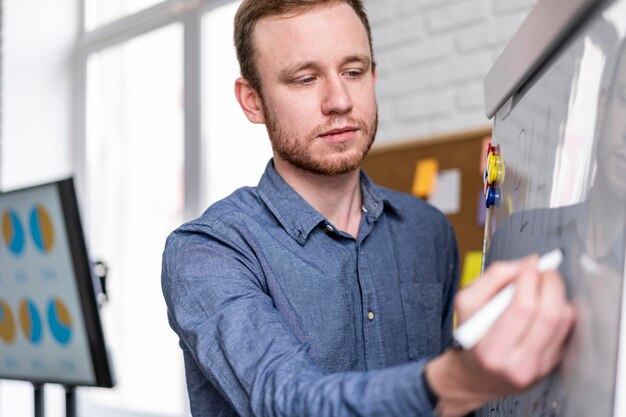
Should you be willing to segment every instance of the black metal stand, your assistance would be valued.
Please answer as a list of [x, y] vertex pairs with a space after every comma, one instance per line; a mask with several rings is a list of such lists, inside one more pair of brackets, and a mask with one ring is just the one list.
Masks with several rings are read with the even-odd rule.
[[65, 386], [66, 410], [66, 417], [76, 417], [77, 415], [76, 390], [76, 386]]
[[[34, 417], [45, 417], [45, 411], [44, 404], [45, 400], [44, 393], [44, 383], [33, 383], [34, 393]], [[76, 386], [64, 386], [65, 391], [66, 411], [66, 417], [77, 417]]]
[[45, 417], [44, 404], [44, 385], [41, 383], [33, 383], [34, 393], [34, 417]]

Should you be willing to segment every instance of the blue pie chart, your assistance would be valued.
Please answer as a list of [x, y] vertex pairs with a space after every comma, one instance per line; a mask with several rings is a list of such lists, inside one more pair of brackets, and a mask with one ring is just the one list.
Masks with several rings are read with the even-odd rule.
[[44, 206], [38, 205], [31, 210], [30, 221], [30, 227], [32, 236], [36, 247], [43, 253], [49, 253], [52, 249], [54, 242], [54, 229], [50, 215]]
[[41, 317], [33, 301], [29, 299], [22, 299], [19, 305], [19, 316], [21, 328], [25, 338], [33, 344], [38, 344], [42, 341], [43, 331]]
[[16, 213], [13, 210], [9, 209], [2, 214], [2, 237], [5, 244], [9, 249], [10, 252], [15, 255], [19, 255], [23, 252], [25, 240], [24, 237], [24, 229]]
[[55, 340], [62, 345], [68, 345], [72, 335], [72, 320], [69, 311], [64, 303], [58, 298], [53, 298], [48, 304], [47, 315], [49, 328]]

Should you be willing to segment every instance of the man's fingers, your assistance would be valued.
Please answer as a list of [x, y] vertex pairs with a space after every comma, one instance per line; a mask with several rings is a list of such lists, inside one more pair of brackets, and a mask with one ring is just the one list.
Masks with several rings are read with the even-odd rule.
[[527, 263], [520, 273], [516, 281], [516, 290], [511, 304], [498, 319], [477, 346], [481, 355], [485, 357], [491, 367], [509, 367], [504, 364], [510, 362], [511, 354], [526, 337], [537, 307], [537, 294], [539, 290], [539, 281], [540, 277], [536, 269], [532, 267]]
[[501, 374], [509, 380], [512, 386], [520, 388], [528, 386], [543, 377], [555, 367], [562, 358], [565, 342], [570, 331], [574, 320], [574, 308], [567, 302], [564, 282], [558, 272], [550, 271], [541, 274], [536, 270], [525, 270], [517, 281], [517, 290], [512, 303], [490, 331], [479, 345], [481, 354], [495, 359], [501, 368]]
[[554, 343], [545, 350], [542, 360], [539, 364], [539, 369], [544, 375], [551, 371], [554, 367], [562, 362], [570, 340], [576, 315], [573, 307], [568, 304], [564, 310], [564, 319], [561, 325], [554, 333]]
[[538, 380], [548, 374], [562, 360], [575, 315], [573, 306], [567, 301], [565, 284], [558, 271], [539, 271], [538, 256], [531, 256], [519, 261], [498, 263], [489, 268], [481, 279], [460, 293], [461, 297], [457, 297], [457, 312], [461, 322], [487, 303], [498, 291], [511, 283], [515, 283], [515, 291], [509, 305], [473, 349], [464, 353], [471, 357], [477, 367], [492, 381], [496, 381], [506, 391], [511, 393], [526, 389]]
[[536, 265], [538, 259], [537, 255], [531, 255], [523, 259], [512, 261], [503, 261], [495, 262], [486, 270], [482, 276], [477, 279], [469, 286], [460, 291], [457, 296], [455, 302], [455, 306], [458, 316], [459, 322], [462, 322], [477, 311], [497, 294], [500, 290], [513, 281], [520, 274], [522, 270], [530, 265]]
[[565, 284], [558, 273], [550, 271], [543, 274], [540, 307], [537, 314], [537, 318], [529, 334], [527, 349], [535, 352], [538, 357], [538, 371], [542, 374], [549, 372], [560, 360], [564, 345], [572, 328], [575, 314], [573, 306], [567, 301]]

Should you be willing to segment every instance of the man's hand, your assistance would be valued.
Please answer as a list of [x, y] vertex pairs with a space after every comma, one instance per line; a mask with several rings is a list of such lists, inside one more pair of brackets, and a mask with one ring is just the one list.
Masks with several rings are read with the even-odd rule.
[[461, 323], [477, 311], [509, 283], [516, 282], [516, 291], [511, 304], [473, 349], [466, 351], [450, 349], [426, 365], [426, 376], [430, 385], [439, 397], [439, 409], [442, 416], [461, 416], [490, 400], [525, 390], [552, 371], [563, 359], [565, 343], [573, 325], [575, 315], [573, 307], [566, 299], [565, 286], [560, 274], [554, 271], [540, 272], [537, 267], [538, 256], [534, 255], [521, 260], [495, 263], [487, 269], [482, 277], [458, 293], [455, 303], [458, 322]]

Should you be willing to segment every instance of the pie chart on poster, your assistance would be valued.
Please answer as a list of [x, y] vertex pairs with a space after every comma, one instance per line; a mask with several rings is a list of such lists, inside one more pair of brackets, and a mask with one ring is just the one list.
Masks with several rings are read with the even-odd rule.
[[16, 331], [15, 319], [8, 305], [5, 300], [0, 300], [0, 340], [6, 344], [11, 344], [15, 341]]
[[41, 205], [37, 205], [31, 210], [30, 219], [30, 226], [31, 234], [35, 243], [35, 245], [41, 252], [46, 253], [50, 252], [53, 246], [54, 240], [54, 230], [50, 215], [46, 209]]
[[24, 233], [22, 225], [16, 213], [13, 210], [9, 209], [2, 214], [2, 236], [4, 244], [6, 245], [11, 253], [15, 255], [19, 255], [23, 252], [24, 246]]
[[32, 300], [28, 299], [22, 299], [19, 305], [19, 314], [21, 329], [26, 339], [33, 344], [39, 344], [42, 340], [42, 334], [43, 336], [41, 317]]
[[47, 311], [49, 327], [54, 338], [60, 345], [68, 345], [72, 335], [72, 319], [66, 306], [59, 298], [55, 298], [49, 302]]

